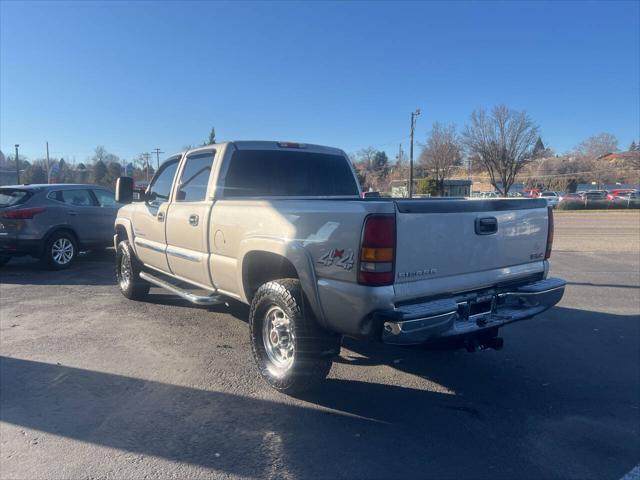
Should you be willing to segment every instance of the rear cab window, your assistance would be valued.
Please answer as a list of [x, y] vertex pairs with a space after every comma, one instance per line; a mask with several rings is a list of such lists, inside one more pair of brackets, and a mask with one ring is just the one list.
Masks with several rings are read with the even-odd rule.
[[346, 158], [337, 154], [317, 153], [298, 150], [236, 150], [232, 156], [224, 184], [224, 197], [300, 197], [311, 196], [315, 197], [332, 196], [359, 197], [359, 192], [355, 177]]
[[0, 208], [9, 207], [20, 205], [26, 202], [34, 194], [27, 190], [20, 189], [4, 188], [0, 188]]

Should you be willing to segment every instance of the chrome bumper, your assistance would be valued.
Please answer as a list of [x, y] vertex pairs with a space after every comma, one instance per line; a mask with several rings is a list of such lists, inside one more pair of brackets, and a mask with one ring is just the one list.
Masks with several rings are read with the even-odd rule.
[[[438, 300], [416, 304], [400, 306], [391, 311], [377, 312], [376, 317], [383, 319], [382, 339], [385, 343], [396, 344], [417, 344], [431, 342], [435, 340], [470, 334], [491, 328], [500, 327], [509, 323], [530, 318], [543, 312], [559, 302], [564, 294], [566, 281], [559, 278], [550, 278], [521, 286], [511, 291], [487, 291], [476, 294], [466, 294], [447, 299]], [[475, 313], [471, 306], [488, 304], [487, 311]]]

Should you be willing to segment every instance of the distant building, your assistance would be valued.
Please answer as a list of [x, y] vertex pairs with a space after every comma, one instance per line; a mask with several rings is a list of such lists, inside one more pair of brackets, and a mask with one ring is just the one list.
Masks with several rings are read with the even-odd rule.
[[[472, 183], [470, 180], [446, 179], [444, 181], [444, 196], [457, 197], [465, 197], [470, 196]], [[391, 196], [404, 198], [408, 197], [408, 180], [393, 180], [391, 183]], [[415, 194], [419, 179], [414, 179], [414, 186], [413, 190]]]
[[622, 162], [631, 161], [635, 160], [637, 162], [640, 158], [640, 151], [628, 151], [624, 152], [614, 153], [609, 153], [599, 156], [598, 160], [613, 162]]
[[15, 169], [12, 170], [8, 169], [0, 169], [0, 186], [5, 185], [15, 185], [17, 182], [17, 177]]
[[472, 180], [444, 180], [444, 196], [461, 197], [461, 196], [466, 197], [470, 196], [471, 192]]
[[[493, 184], [489, 182], [474, 182], [473, 184], [472, 191], [475, 193], [485, 193], [497, 191]], [[509, 193], [524, 193], [525, 189], [525, 184], [522, 182], [516, 182], [512, 184], [509, 190]], [[502, 189], [502, 183], [498, 181], [498, 186]]]

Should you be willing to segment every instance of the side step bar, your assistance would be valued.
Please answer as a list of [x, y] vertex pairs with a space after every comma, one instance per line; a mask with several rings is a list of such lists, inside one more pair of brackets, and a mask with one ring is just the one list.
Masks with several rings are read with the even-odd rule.
[[215, 305], [224, 303], [223, 297], [218, 295], [207, 295], [209, 296], [196, 295], [180, 288], [149, 273], [145, 272], [140, 272], [140, 278], [152, 284], [165, 289], [194, 304], [199, 305]]

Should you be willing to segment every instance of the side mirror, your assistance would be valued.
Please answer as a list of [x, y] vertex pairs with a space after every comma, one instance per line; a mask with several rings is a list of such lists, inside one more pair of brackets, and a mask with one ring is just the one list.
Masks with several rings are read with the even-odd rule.
[[133, 199], [133, 190], [134, 182], [133, 178], [129, 177], [119, 177], [116, 182], [115, 195], [115, 201], [121, 204], [127, 204], [132, 203]]

